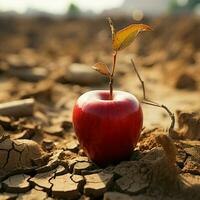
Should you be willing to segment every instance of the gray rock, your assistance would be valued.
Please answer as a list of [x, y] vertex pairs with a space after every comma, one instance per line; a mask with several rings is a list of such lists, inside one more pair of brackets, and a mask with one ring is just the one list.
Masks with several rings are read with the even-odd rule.
[[87, 65], [75, 63], [73, 63], [73, 64], [69, 66], [68, 71], [65, 78], [67, 82], [73, 83], [74, 84], [85, 85], [89, 85], [98, 84], [104, 82], [105, 78], [92, 69], [92, 67]]

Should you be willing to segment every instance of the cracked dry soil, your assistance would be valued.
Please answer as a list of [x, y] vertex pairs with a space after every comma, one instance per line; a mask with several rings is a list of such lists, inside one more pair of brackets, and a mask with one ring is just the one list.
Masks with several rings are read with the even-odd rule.
[[[176, 115], [176, 124], [174, 132], [169, 137], [166, 130], [169, 126], [170, 121], [164, 110], [143, 105], [144, 117], [144, 127], [139, 141], [130, 159], [104, 168], [98, 167], [88, 159], [79, 145], [73, 130], [71, 118], [72, 109], [75, 101], [81, 94], [89, 90], [106, 88], [106, 80], [90, 69], [91, 65], [101, 60], [110, 65], [111, 61], [110, 36], [103, 19], [90, 20], [86, 19], [67, 20], [61, 19], [58, 24], [55, 19], [41, 18], [30, 19], [0, 17], [0, 44], [0, 200], [15, 199], [45, 200], [58, 199], [72, 199], [88, 200], [92, 199], [117, 200], [152, 200], [156, 199], [171, 200], [200, 200], [200, 104], [198, 100], [200, 98], [199, 87], [200, 79], [198, 75], [200, 71], [199, 36], [200, 19], [194, 16], [182, 16], [180, 17], [168, 17], [151, 20], [147, 22], [154, 28], [154, 32], [139, 37], [131, 47], [121, 53], [116, 73], [115, 88], [133, 93], [141, 99], [141, 87], [131, 67], [130, 59], [134, 57], [145, 83], [147, 90], [147, 95], [152, 99], [169, 107]], [[118, 27], [130, 24], [133, 20], [120, 18], [115, 22]], [[167, 32], [166, 27], [172, 20], [175, 26]], [[23, 100], [28, 98], [28, 102]]]

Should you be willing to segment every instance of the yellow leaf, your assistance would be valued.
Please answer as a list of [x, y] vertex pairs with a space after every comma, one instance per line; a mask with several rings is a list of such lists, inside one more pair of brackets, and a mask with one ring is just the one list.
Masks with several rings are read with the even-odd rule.
[[114, 37], [112, 46], [115, 51], [121, 50], [125, 48], [131, 44], [134, 40], [139, 32], [142, 31], [148, 31], [152, 30], [150, 26], [142, 24], [133, 24], [117, 32]]
[[96, 63], [94, 66], [92, 66], [93, 69], [104, 75], [109, 77], [110, 75], [110, 71], [106, 64], [101, 62]]

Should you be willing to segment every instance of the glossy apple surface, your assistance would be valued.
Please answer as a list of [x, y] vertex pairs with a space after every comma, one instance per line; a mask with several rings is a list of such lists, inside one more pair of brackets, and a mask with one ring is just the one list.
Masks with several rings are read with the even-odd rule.
[[76, 103], [74, 107], [73, 114], [73, 124], [76, 134], [81, 146], [92, 161], [101, 166], [121, 161], [129, 158], [134, 148], [138, 141], [140, 134], [143, 122], [143, 116], [141, 106], [136, 97], [127, 92], [119, 91], [113, 91], [113, 99], [109, 101], [109, 91], [105, 90], [96, 90], [87, 92], [80, 96]]

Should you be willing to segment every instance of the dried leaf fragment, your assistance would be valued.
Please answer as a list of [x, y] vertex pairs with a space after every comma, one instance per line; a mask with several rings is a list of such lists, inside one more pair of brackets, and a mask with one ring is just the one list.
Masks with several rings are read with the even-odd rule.
[[152, 30], [150, 26], [143, 24], [133, 24], [117, 32], [114, 37], [112, 46], [114, 51], [122, 50], [123, 49], [129, 46], [134, 40], [138, 34], [139, 32], [144, 31], [150, 31]]
[[92, 68], [102, 74], [109, 77], [111, 73], [110, 72], [109, 68], [108, 67], [105, 63], [99, 62], [95, 64]]

